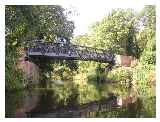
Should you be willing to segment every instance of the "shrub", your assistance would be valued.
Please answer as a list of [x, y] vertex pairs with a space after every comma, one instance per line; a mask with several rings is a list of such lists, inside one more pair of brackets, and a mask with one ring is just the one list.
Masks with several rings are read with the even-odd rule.
[[142, 60], [140, 61], [144, 64], [155, 64], [156, 62], [156, 52], [154, 51], [155, 52], [145, 51], [142, 55], [140, 60]]
[[150, 77], [151, 79], [151, 75], [154, 71], [155, 73], [155, 66], [153, 65], [145, 65], [141, 63], [139, 63], [137, 67], [134, 69], [133, 74], [133, 81], [136, 81], [137, 83], [137, 88], [139, 95], [139, 96], [143, 96], [144, 98], [144, 96], [148, 97], [156, 95], [155, 94], [155, 90], [153, 89], [155, 89], [153, 85], [151, 85], [151, 81]]
[[16, 55], [13, 53], [7, 53], [6, 51], [6, 55], [5, 66], [6, 64], [5, 69], [5, 75], [6, 75], [5, 79], [6, 77], [5, 82], [5, 86], [7, 90], [12, 89], [19, 89], [24, 88], [24, 79], [21, 71], [16, 68]]
[[131, 80], [132, 72], [127, 69], [122, 68], [118, 68], [116, 69], [112, 69], [114, 70], [108, 73], [108, 78], [112, 80], [118, 81], [122, 81]]

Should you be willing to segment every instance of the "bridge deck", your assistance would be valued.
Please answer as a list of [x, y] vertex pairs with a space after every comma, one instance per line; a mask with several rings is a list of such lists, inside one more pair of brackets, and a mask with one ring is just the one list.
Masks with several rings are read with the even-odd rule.
[[80, 60], [84, 60], [88, 61], [88, 60], [100, 62], [105, 63], [113, 63], [114, 61], [114, 56], [113, 54], [108, 52], [105, 50], [97, 49], [89, 47], [74, 45], [70, 45], [55, 43], [49, 44], [51, 43], [43, 43], [45, 44], [38, 45], [28, 48], [27, 53], [28, 56], [32, 58], [32, 57], [36, 58], [37, 57], [45, 58], [56, 59], [63, 59]]

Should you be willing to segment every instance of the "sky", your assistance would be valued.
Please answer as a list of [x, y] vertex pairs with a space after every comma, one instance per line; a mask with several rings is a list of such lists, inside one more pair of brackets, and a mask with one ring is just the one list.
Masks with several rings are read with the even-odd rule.
[[[160, 1], [160, 0], [28, 0], [1, 0], [6, 4], [10, 4], [8, 5], [14, 4], [18, 4], [22, 5], [24, 4], [33, 5], [37, 5], [37, 3], [40, 5], [60, 5], [64, 8], [69, 9], [71, 8], [77, 12], [71, 16], [69, 16], [69, 19], [73, 20], [75, 24], [74, 36], [84, 34], [88, 32], [88, 27], [95, 22], [100, 20], [112, 10], [110, 9], [119, 8], [132, 8], [137, 11], [139, 11], [145, 6], [143, 5], [148, 5], [157, 3], [157, 1]], [[78, 16], [77, 14], [78, 12]]]
[[125, 9], [130, 8], [134, 9], [136, 11], [140, 11], [144, 6], [144, 5], [148, 4], [146, 0], [146, 3], [145, 3], [140, 0], [70, 0], [66, 2], [63, 0], [63, 2], [61, 4], [63, 7], [68, 9], [73, 8], [71, 9], [75, 11], [75, 14], [74, 11], [72, 16], [69, 16], [69, 19], [73, 20], [75, 24], [74, 36], [81, 35], [85, 34], [85, 33], [89, 32], [88, 30], [90, 25], [97, 21], [99, 21], [113, 9], [116, 8], [121, 8]]

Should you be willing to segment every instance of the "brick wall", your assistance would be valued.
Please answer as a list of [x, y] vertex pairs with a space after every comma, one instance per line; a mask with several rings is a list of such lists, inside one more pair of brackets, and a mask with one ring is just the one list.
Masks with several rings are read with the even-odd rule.
[[24, 57], [22, 57], [18, 59], [17, 64], [18, 68], [22, 70], [24, 73], [25, 80], [26, 79], [30, 79], [31, 82], [32, 80], [32, 84], [38, 84], [39, 80], [39, 69], [37, 65], [31, 62], [27, 61], [24, 60]]
[[135, 58], [131, 56], [120, 55], [116, 55], [116, 64], [123, 66], [128, 67], [136, 65], [136, 61], [137, 62]]

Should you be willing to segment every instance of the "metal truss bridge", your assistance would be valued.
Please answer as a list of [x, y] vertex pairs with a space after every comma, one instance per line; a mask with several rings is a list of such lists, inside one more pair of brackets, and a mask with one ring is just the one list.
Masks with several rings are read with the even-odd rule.
[[78, 45], [74, 45], [70, 43], [58, 42], [52, 43], [54, 42], [45, 42], [37, 41], [31, 44], [33, 45], [28, 48], [27, 49], [27, 56], [30, 58], [44, 58], [53, 59], [70, 60], [79, 60], [90, 61], [94, 61], [104, 63], [108, 63], [114, 65], [115, 63], [115, 55], [110, 52], [106, 50], [99, 49], [83, 46]]

